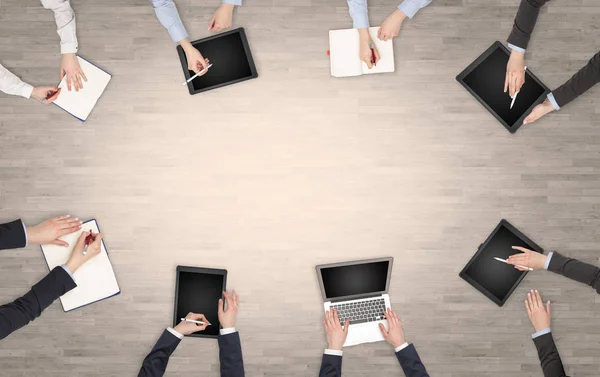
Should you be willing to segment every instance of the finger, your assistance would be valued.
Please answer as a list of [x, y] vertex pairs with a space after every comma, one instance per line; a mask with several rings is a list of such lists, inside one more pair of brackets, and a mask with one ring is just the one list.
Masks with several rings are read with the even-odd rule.
[[507, 71], [506, 73], [504, 87], [504, 93], [506, 93], [509, 85], [509, 72]]
[[528, 292], [527, 296], [528, 304], [531, 310], [533, 311], [535, 308], [532, 298], [532, 296], [531, 292]]
[[78, 231], [80, 228], [81, 230], [81, 226], [82, 225], [78, 224], [71, 227], [61, 229], [59, 233], [59, 237], [62, 236]]
[[59, 246], [68, 247], [69, 245], [68, 243], [62, 240], [58, 239], [55, 240], [50, 243]]
[[331, 326], [331, 318], [330, 320], [331, 315], [330, 310], [326, 310], [324, 320], [325, 318], [325, 321], [328, 327]]
[[83, 88], [83, 84], [82, 77], [79, 73], [76, 77], [77, 78], [77, 82], [80, 90], [81, 89]]
[[224, 294], [228, 309], [232, 307], [233, 303], [232, 302], [231, 296], [229, 295], [227, 291], [225, 291]]
[[385, 326], [381, 323], [379, 323], [379, 328], [385, 340], [386, 339], [387, 341], [388, 336], [388, 332], [386, 331]]
[[534, 109], [524, 120], [523, 124], [529, 124], [536, 121], [539, 117], [535, 112], [535, 107]]
[[53, 219], [58, 221], [62, 220], [69, 219], [70, 217], [70, 215], [62, 215], [64, 216], [60, 216]]
[[520, 251], [524, 253], [525, 253], [532, 251], [523, 247], [517, 246], [512, 246], [512, 249]]
[[334, 309], [333, 318], [335, 326], [336, 325], [341, 326], [339, 319], [339, 317], [337, 309]]
[[67, 80], [66, 78], [68, 91], [71, 91], [72, 89], [72, 85], [71, 81], [72, 79], [71, 77], [67, 75]]
[[547, 301], [546, 308], [546, 312], [547, 310], [548, 317], [550, 317], [550, 301]]
[[209, 32], [214, 26], [215, 22], [215, 18], [214, 15], [211, 19], [211, 22], [210, 20], [208, 28]]
[[49, 104], [57, 100], [61, 91], [61, 89], [57, 89], [51, 97], [45, 100], [45, 103], [48, 104]]
[[531, 308], [530, 308], [528, 300], [525, 300], [525, 305], [528, 316], [531, 317], [532, 313]]
[[350, 322], [349, 318], [348, 320], [347, 318], [344, 325], [344, 332], [347, 336], [349, 330]]
[[232, 293], [233, 297], [233, 303], [236, 308], [237, 308], [239, 302], [237, 294], [235, 290], [234, 289]]
[[528, 271], [528, 268], [518, 267], [520, 266], [515, 266], [514, 268], [520, 271]]
[[537, 302], [537, 306], [541, 308], [544, 308], [544, 304], [542, 300], [538, 290], [536, 290], [535, 293]]
[[76, 92], [78, 92], [80, 88], [80, 87], [78, 79], [78, 75], [75, 74], [73, 77], [73, 83], [75, 87]]
[[67, 227], [71, 226], [75, 223], [81, 223], [81, 222], [78, 217], [72, 218], [68, 217], [70, 218], [61, 219], [57, 219], [56, 221], [59, 225], [61, 227]]
[[211, 323], [207, 319], [204, 314], [193, 314], [193, 317], [190, 319], [193, 319], [197, 321], [201, 321], [206, 323], [207, 325]]
[[81, 76], [84, 80], [86, 82], [88, 81], [86, 76], [83, 70], [80, 70], [80, 74]]
[[223, 306], [224, 304], [222, 299], [219, 299], [218, 302], [218, 314], [219, 316], [223, 314]]
[[378, 50], [375, 49], [374, 51], [375, 55], [375, 63], [379, 62], [380, 58], [380, 54], [379, 54]]
[[378, 31], [377, 35], [379, 39], [382, 39], [382, 35], [383, 35], [381, 26], [378, 30]]

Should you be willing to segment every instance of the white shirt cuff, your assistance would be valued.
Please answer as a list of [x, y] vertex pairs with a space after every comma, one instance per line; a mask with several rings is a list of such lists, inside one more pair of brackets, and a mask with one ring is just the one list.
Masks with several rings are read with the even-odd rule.
[[404, 13], [409, 19], [412, 19], [421, 8], [420, 4], [416, 1], [412, 1], [404, 0], [398, 7], [398, 9]]
[[324, 354], [328, 355], [339, 356], [343, 356], [343, 351], [339, 350], [325, 349]]
[[25, 83], [24, 82], [22, 86], [20, 89], [18, 94], [23, 97], [28, 99], [30, 98], [34, 88], [32, 85]]
[[241, 6], [242, 4], [242, 0], [222, 0], [222, 3], [226, 4], [230, 4], [238, 6]]
[[546, 261], [543, 267], [544, 269], [548, 270], [549, 265], [554, 252], [550, 252], [547, 257]]
[[74, 282], [75, 282], [75, 280], [73, 275], [69, 268], [64, 264], [59, 267], [62, 267], [64, 269]]
[[525, 54], [526, 50], [520, 47], [513, 45], [509, 43], [508, 44], [508, 48], [515, 51], [520, 52], [524, 54]]
[[184, 335], [178, 332], [172, 328], [170, 327], [168, 327], [167, 330], [168, 331], [173, 335], [180, 339], [183, 339], [184, 337]]
[[21, 221], [23, 227], [25, 238], [26, 243], [25, 244], [25, 248], [28, 244], [28, 242], [27, 229], [23, 221], [21, 219]]
[[541, 330], [533, 334], [532, 335], [532, 339], [534, 339], [540, 336], [550, 333], [551, 331], [550, 327], [547, 328], [542, 330]]
[[405, 342], [405, 343], [395, 348], [395, 353], [396, 353], [404, 349], [409, 346], [409, 343]]
[[220, 329], [220, 335], [225, 335], [230, 334], [236, 332], [236, 329], [233, 327], [229, 328], [226, 328]]
[[66, 44], [61, 44], [61, 54], [76, 53], [77, 53], [78, 49], [78, 47], [76, 43], [64, 43]]
[[560, 107], [555, 99], [555, 98], [552, 92], [547, 95], [547, 98], [552, 105], [555, 110], [560, 110]]

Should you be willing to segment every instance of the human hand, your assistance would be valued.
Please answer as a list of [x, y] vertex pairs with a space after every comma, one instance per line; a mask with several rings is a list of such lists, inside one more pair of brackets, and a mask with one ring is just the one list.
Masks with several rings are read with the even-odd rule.
[[339, 320], [339, 318], [336, 308], [331, 310], [326, 310], [323, 321], [326, 333], [328, 344], [328, 349], [335, 350], [342, 350], [344, 344], [346, 340], [348, 334], [350, 322], [347, 318], [343, 328]]
[[506, 93], [508, 88], [510, 97], [514, 97], [515, 93], [518, 93], [525, 81], [525, 69], [524, 54], [515, 50], [512, 50], [507, 66], [507, 69], [505, 78], [504, 91]]
[[400, 29], [403, 22], [407, 16], [401, 10], [397, 9], [391, 14], [387, 17], [378, 30], [378, 38], [381, 40], [386, 41], [391, 39], [399, 35]]
[[51, 244], [68, 247], [69, 244], [59, 238], [67, 234], [73, 233], [81, 228], [82, 222], [77, 218], [71, 218], [70, 215], [66, 215], [47, 220], [33, 227], [26, 227], [28, 242], [42, 245], [47, 244]]
[[533, 122], [540, 118], [546, 114], [555, 110], [554, 108], [548, 99], [546, 99], [540, 104], [538, 104], [524, 120], [523, 124], [528, 124]]
[[543, 268], [547, 260], [547, 256], [525, 248], [517, 246], [512, 246], [512, 248], [521, 252], [521, 254], [515, 254], [510, 256], [507, 260], [508, 263], [515, 266], [515, 268], [521, 271], [527, 271], [527, 268], [517, 267], [516, 265], [518, 265], [531, 268], [535, 270]]
[[80, 236], [66, 264], [67, 268], [73, 273], [80, 267], [85, 263], [100, 254], [101, 250], [102, 238], [102, 233], [92, 234], [94, 237], [94, 241], [89, 244], [85, 256], [83, 252], [85, 245], [85, 238], [92, 233], [84, 231]]
[[202, 331], [206, 329], [210, 324], [210, 323], [203, 314], [198, 314], [190, 312], [185, 318], [187, 319], [204, 322], [205, 324], [201, 325], [191, 322], [181, 321], [178, 325], [174, 327], [174, 330], [181, 334], [185, 335], [189, 335], [195, 332]]
[[236, 320], [238, 307], [238, 297], [234, 289], [230, 296], [226, 290], [223, 293], [227, 307], [225, 310], [223, 299], [219, 299], [218, 306], [218, 318], [220, 323], [223, 328], [230, 328], [235, 327]]
[[400, 319], [395, 311], [390, 308], [388, 308], [385, 314], [388, 324], [388, 330], [386, 331], [385, 327], [381, 322], [379, 325], [380, 330], [382, 333], [386, 341], [395, 348], [396, 348], [404, 344], [405, 340]]
[[[31, 97], [32, 97], [40, 101], [44, 104], [49, 104], [55, 101], [58, 97], [60, 93], [61, 89], [53, 86], [42, 86], [40, 87], [35, 87], [32, 92]], [[51, 94], [53, 95], [47, 99], [47, 96]]]
[[60, 77], [61, 81], [66, 74], [67, 78], [66, 81], [68, 90], [71, 91], [72, 85], [77, 92], [83, 88], [82, 79], [87, 83], [87, 79], [83, 71], [80, 66], [79, 62], [75, 53], [68, 53], [62, 55], [61, 62]]
[[370, 70], [380, 59], [380, 56], [378, 51], [372, 41], [367, 29], [359, 29], [360, 41], [360, 58], [367, 66]]
[[210, 31], [217, 32], [231, 27], [232, 23], [232, 16], [234, 5], [222, 3], [219, 7], [215, 12], [209, 24], [208, 29]]
[[206, 70], [205, 72], [200, 75], [201, 76], [207, 72], [207, 68], [209, 63], [209, 59], [205, 59], [199, 51], [191, 45], [191, 43], [186, 39], [180, 42], [180, 43], [183, 48], [186, 55], [186, 59], [188, 64], [188, 69], [197, 73]]
[[543, 302], [539, 293], [537, 290], [532, 290], [528, 294], [527, 301], [526, 299], [525, 304], [528, 316], [536, 332], [537, 332], [550, 327], [551, 322], [550, 309], [550, 301], [548, 301], [545, 308]]

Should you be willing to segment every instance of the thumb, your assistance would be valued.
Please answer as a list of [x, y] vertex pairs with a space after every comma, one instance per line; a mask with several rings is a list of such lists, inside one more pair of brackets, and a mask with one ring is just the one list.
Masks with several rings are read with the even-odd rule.
[[60, 70], [60, 75], [59, 73], [60, 77], [60, 80], [62, 80], [62, 79], [65, 75], [65, 71], [62, 67]]
[[223, 299], [219, 299], [218, 304], [218, 313], [219, 315], [223, 314]]
[[550, 301], [547, 301], [546, 310], [549, 318], [551, 316], [550, 305]]
[[379, 327], [381, 332], [385, 339], [387, 339], [388, 335], [387, 330], [386, 332], [385, 326], [381, 323], [380, 322]]
[[523, 124], [528, 124], [534, 122], [537, 118], [534, 113], [533, 110], [524, 120]]
[[210, 30], [214, 27], [215, 21], [215, 16], [213, 16], [209, 24], [208, 29], [209, 30]]
[[55, 245], [67, 247], [70, 245], [68, 243], [64, 241], [59, 239], [56, 239], [50, 243]]
[[349, 329], [350, 323], [349, 319], [346, 319], [344, 326], [344, 332], [347, 336]]

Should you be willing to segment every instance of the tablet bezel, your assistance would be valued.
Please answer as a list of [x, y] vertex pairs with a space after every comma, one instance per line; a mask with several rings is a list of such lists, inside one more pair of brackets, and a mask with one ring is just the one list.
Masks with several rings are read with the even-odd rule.
[[460, 279], [461, 278], [471, 285], [499, 306], [502, 307], [520, 283], [525, 277], [528, 271], [523, 271], [520, 276], [508, 292], [502, 301], [499, 299], [485, 288], [465, 273], [471, 265], [479, 256], [497, 233], [501, 227], [505, 227], [522, 241], [532, 247], [532, 250], [542, 254], [545, 253], [543, 249], [517, 229], [506, 220], [502, 219], [492, 232], [487, 238], [484, 243], [480, 244], [476, 252], [459, 274]]
[[[258, 74], [256, 68], [248, 42], [244, 28], [240, 27], [226, 32], [217, 34], [212, 36], [193, 41], [190, 43], [195, 47], [194, 45], [200, 43], [215, 39], [235, 33], [239, 33], [245, 52], [251, 72], [251, 76], [246, 77], [205, 88], [196, 91], [193, 86], [193, 80], [187, 83], [188, 90], [191, 96], [192, 95], [211, 90], [252, 79], [257, 78]], [[182, 47], [178, 44], [177, 50], [182, 68], [184, 72], [185, 81], [189, 80], [193, 76], [191, 76], [187, 67], [187, 60]]]
[[517, 121], [513, 127], [509, 125], [476, 93], [464, 82], [464, 78], [469, 74], [494, 52], [497, 48], [501, 49], [510, 56], [510, 51], [501, 42], [496, 41], [482, 54], [466, 68], [461, 73], [456, 76], [456, 80], [472, 95], [513, 135], [523, 124], [523, 120], [530, 114], [534, 107], [543, 102], [547, 96], [551, 91], [538, 77], [529, 69], [527, 69], [527, 74], [539, 85], [544, 89], [544, 93], [531, 105]]
[[[179, 284], [180, 272], [187, 272], [205, 274], [219, 275], [223, 276], [223, 284], [222, 291], [226, 291], [227, 274], [227, 270], [223, 269], [202, 268], [198, 267], [182, 266], [177, 265], [176, 270], [176, 282], [174, 302], [173, 323], [173, 328], [182, 321], [177, 316], [178, 298], [179, 288]], [[193, 337], [212, 338], [216, 339], [219, 335], [210, 335], [198, 333], [192, 333], [192, 334], [184, 336]], [[223, 328], [219, 322], [219, 329]]]

